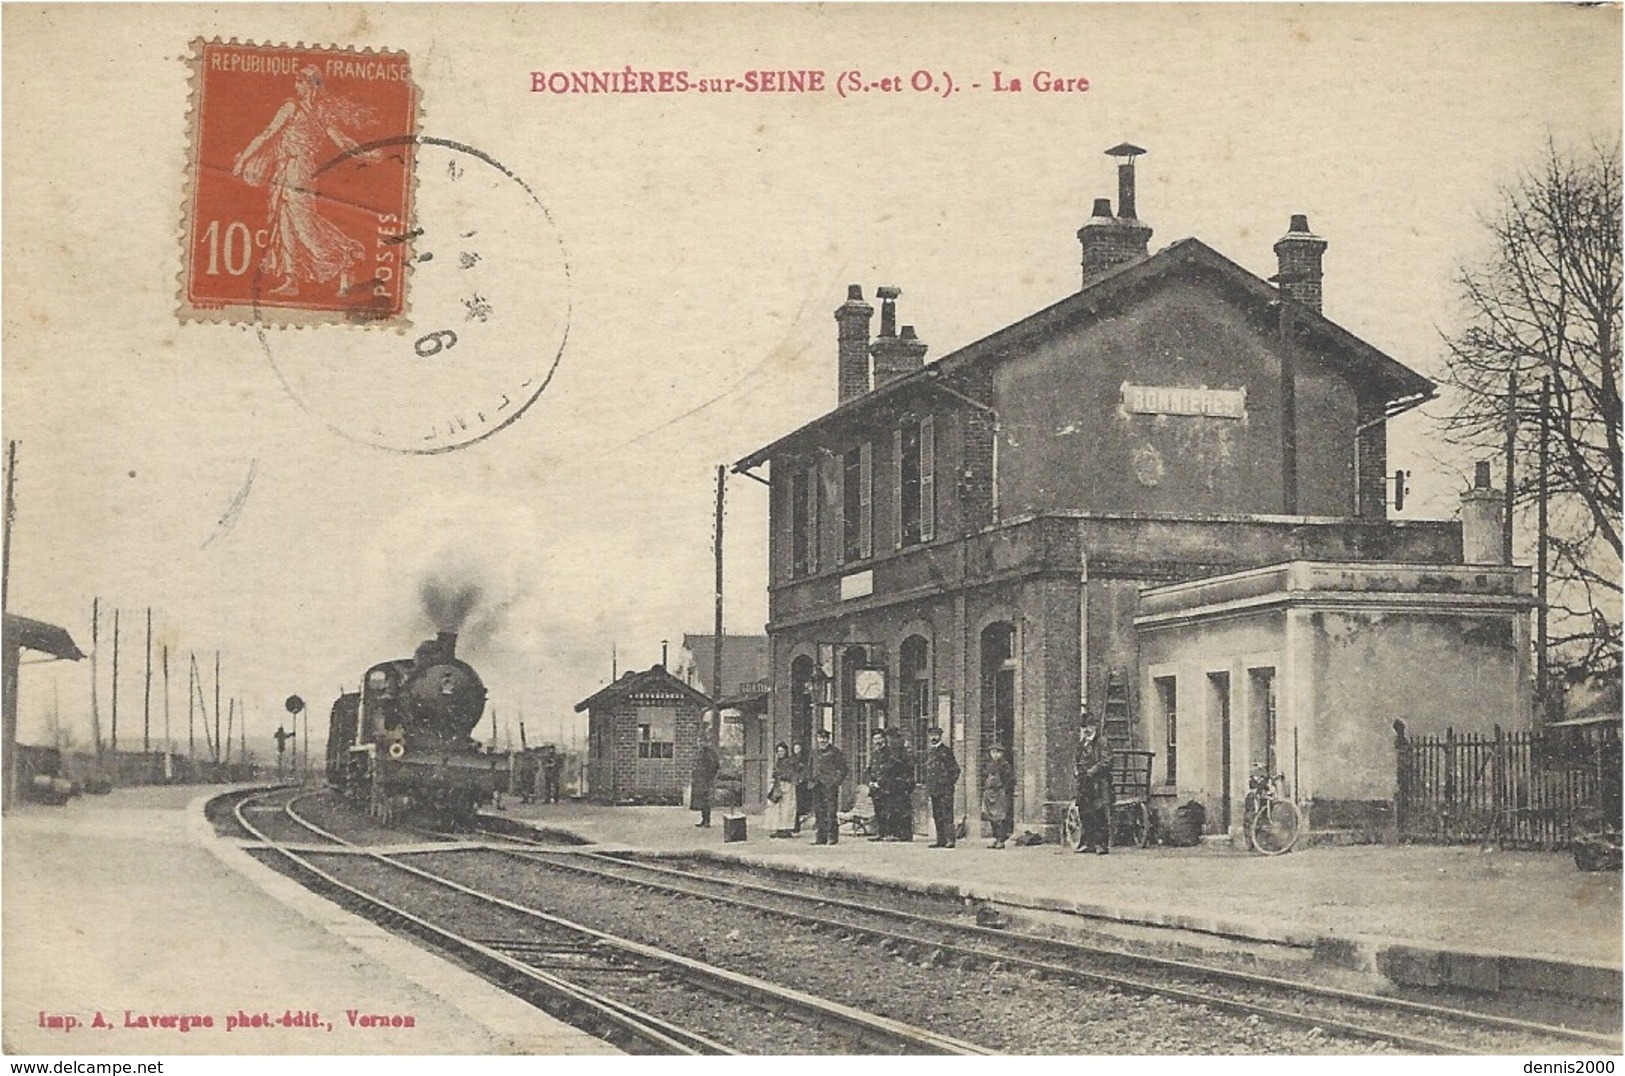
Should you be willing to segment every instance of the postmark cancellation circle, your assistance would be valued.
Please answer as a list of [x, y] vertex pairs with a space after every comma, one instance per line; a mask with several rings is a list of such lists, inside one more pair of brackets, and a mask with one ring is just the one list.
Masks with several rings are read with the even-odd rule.
[[[446, 139], [420, 135], [378, 140], [332, 160], [324, 168], [345, 167], [358, 153], [411, 151], [415, 186], [407, 221], [379, 213], [372, 234], [361, 238], [373, 254], [374, 280], [357, 283], [351, 315], [345, 321], [289, 326], [286, 317], [266, 318], [256, 303], [254, 327], [266, 357], [285, 390], [306, 411], [336, 434], [363, 444], [411, 454], [443, 454], [482, 441], [515, 422], [541, 397], [562, 359], [571, 324], [570, 274], [564, 244], [550, 213], [525, 180], [483, 151]], [[406, 318], [382, 322], [370, 316], [368, 285], [397, 272], [404, 275], [409, 305]]]

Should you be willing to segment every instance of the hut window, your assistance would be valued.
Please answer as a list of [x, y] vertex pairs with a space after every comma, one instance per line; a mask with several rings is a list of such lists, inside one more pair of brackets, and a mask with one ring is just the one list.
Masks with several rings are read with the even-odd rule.
[[638, 758], [643, 759], [674, 759], [676, 716], [675, 709], [640, 707], [638, 715]]

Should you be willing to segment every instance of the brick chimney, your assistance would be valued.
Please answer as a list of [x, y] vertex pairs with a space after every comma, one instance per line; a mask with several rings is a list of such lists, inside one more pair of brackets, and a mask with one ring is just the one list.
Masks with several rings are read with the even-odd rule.
[[1311, 233], [1306, 214], [1295, 214], [1290, 217], [1289, 232], [1275, 243], [1274, 250], [1278, 258], [1278, 274], [1275, 280], [1288, 297], [1318, 313], [1322, 311], [1322, 256], [1328, 244], [1324, 239]]
[[902, 294], [898, 287], [882, 286], [875, 292], [882, 302], [880, 334], [869, 348], [869, 353], [873, 358], [873, 377], [875, 389], [922, 368], [927, 345], [917, 339], [913, 326], [903, 326], [900, 337], [896, 330], [895, 300]]
[[868, 393], [870, 387], [869, 358], [869, 325], [874, 311], [872, 306], [863, 301], [861, 285], [853, 284], [848, 287], [847, 300], [833, 313], [838, 325], [838, 405]]
[[1115, 265], [1146, 255], [1153, 230], [1139, 221], [1136, 216], [1134, 158], [1146, 150], [1125, 142], [1106, 151], [1107, 155], [1118, 157], [1119, 216], [1112, 215], [1110, 199], [1096, 198], [1090, 219], [1077, 232], [1082, 249], [1082, 276], [1086, 283], [1096, 274]]
[[1502, 522], [1503, 497], [1501, 492], [1492, 487], [1489, 461], [1476, 462], [1473, 487], [1462, 494], [1461, 512], [1463, 564], [1506, 564]]

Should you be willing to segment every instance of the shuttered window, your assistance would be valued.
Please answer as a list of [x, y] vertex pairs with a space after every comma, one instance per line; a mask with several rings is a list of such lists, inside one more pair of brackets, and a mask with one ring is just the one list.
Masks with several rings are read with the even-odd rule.
[[807, 516], [808, 536], [807, 569], [808, 574], [816, 573], [819, 567], [820, 539], [820, 506], [822, 490], [820, 481], [818, 465], [816, 461], [807, 473]]
[[866, 559], [873, 557], [873, 456], [871, 443], [865, 442], [859, 449], [860, 474], [860, 557]]
[[927, 542], [934, 539], [935, 523], [934, 484], [935, 458], [934, 419], [928, 416], [921, 421], [919, 442], [920, 448], [920, 484], [920, 540]]
[[[901, 548], [904, 543], [906, 506], [909, 496], [907, 485], [910, 481], [905, 464], [905, 455], [917, 446], [917, 427], [910, 428], [906, 426], [893, 431], [892, 458], [893, 485], [892, 542], [894, 548]], [[916, 445], [910, 446], [908, 432], [915, 434]], [[917, 485], [917, 470], [912, 477], [913, 484]]]
[[808, 478], [810, 472], [799, 468], [792, 473], [790, 480], [790, 573], [792, 577], [800, 577], [808, 574], [810, 548], [809, 511], [810, 494]]
[[898, 547], [933, 540], [935, 527], [934, 482], [934, 421], [930, 416], [920, 420], [906, 422], [894, 432], [894, 485], [896, 505], [894, 539]]

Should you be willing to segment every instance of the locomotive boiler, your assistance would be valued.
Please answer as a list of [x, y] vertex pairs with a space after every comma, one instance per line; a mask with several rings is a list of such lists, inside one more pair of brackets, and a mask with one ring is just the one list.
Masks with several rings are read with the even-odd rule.
[[385, 822], [414, 818], [455, 825], [471, 819], [478, 807], [492, 800], [497, 773], [492, 755], [483, 752], [471, 735], [483, 714], [487, 691], [476, 669], [456, 656], [456, 633], [443, 632], [419, 645], [412, 658], [384, 661], [367, 669], [358, 692], [341, 694], [332, 707], [327, 753], [328, 781]]

